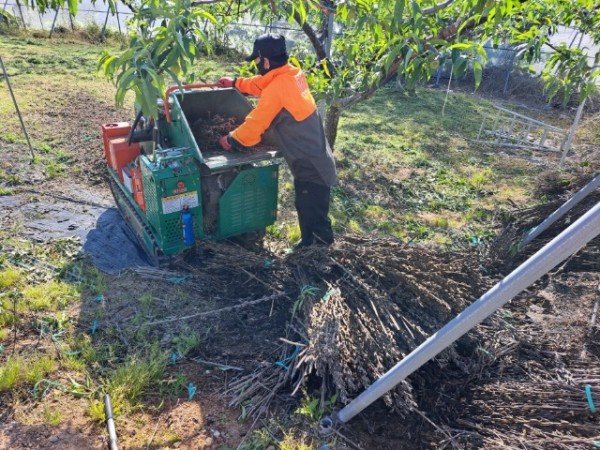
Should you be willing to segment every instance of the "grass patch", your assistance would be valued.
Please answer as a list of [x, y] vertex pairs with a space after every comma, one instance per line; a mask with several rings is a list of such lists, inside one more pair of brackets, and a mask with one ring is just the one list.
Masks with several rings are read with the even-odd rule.
[[7, 328], [0, 328], [0, 341], [4, 341], [9, 335], [10, 334], [10, 330]]
[[62, 413], [58, 409], [50, 408], [47, 406], [45, 406], [42, 413], [42, 417], [44, 422], [52, 426], [56, 426], [60, 425], [63, 419]]
[[0, 170], [0, 183], [5, 183], [9, 185], [16, 185], [20, 184], [20, 180], [17, 174], [9, 173], [1, 169]]
[[270, 445], [275, 444], [274, 440], [271, 436], [267, 429], [261, 429], [253, 432], [251, 439], [245, 442], [241, 445], [240, 450], [263, 450], [269, 447]]
[[290, 223], [285, 225], [285, 235], [287, 242], [291, 245], [295, 244], [299, 242], [301, 238], [301, 234], [299, 224], [295, 223]]
[[312, 450], [316, 447], [309, 440], [303, 437], [298, 438], [292, 433], [287, 433], [279, 444], [279, 450]]
[[[144, 356], [133, 355], [129, 357], [126, 362], [117, 367], [105, 380], [103, 384], [102, 393], [110, 394], [114, 414], [119, 415], [137, 408], [141, 398], [146, 392], [158, 391], [158, 387], [162, 383], [167, 362], [167, 356], [155, 346]], [[94, 420], [101, 421], [105, 420], [102, 399], [93, 399], [90, 405], [89, 414]]]
[[[440, 115], [445, 92], [423, 88], [413, 97], [392, 88], [383, 88], [371, 99], [343, 113], [335, 153], [339, 171], [339, 184], [332, 191], [331, 216], [338, 232], [368, 233], [378, 232], [412, 240], [442, 242], [468, 232], [470, 211], [478, 210], [479, 217], [489, 217], [496, 209], [513, 208], [512, 201], [524, 206], [536, 200], [525, 195], [510, 199], [499, 180], [504, 180], [513, 189], [527, 191], [532, 185], [538, 171], [536, 167], [516, 157], [501, 156], [469, 141], [477, 135], [480, 114], [491, 110], [490, 102], [467, 94], [455, 93], [450, 97], [445, 116]], [[463, 215], [463, 220], [455, 220], [455, 214]], [[426, 212], [430, 220], [421, 219]], [[511, 173], [517, 166], [519, 173]]]
[[20, 304], [19, 310], [24, 310], [27, 306], [36, 311], [54, 311], [62, 309], [79, 298], [79, 293], [77, 288], [70, 284], [60, 281], [53, 280], [48, 282], [36, 285], [31, 285], [26, 287], [22, 290], [23, 300]]
[[4, 291], [10, 288], [14, 287], [23, 282], [24, 278], [24, 275], [22, 271], [16, 268], [8, 267], [0, 272], [0, 290]]
[[178, 335], [173, 338], [173, 342], [176, 352], [179, 357], [184, 357], [192, 353], [198, 349], [200, 345], [200, 339], [197, 334], [194, 333], [190, 330], [184, 330]]
[[26, 383], [34, 384], [40, 381], [50, 373], [56, 370], [57, 366], [54, 359], [46, 355], [33, 355], [28, 357], [18, 356], [12, 356], [8, 358], [4, 364], [0, 366], [0, 392], [12, 389]]

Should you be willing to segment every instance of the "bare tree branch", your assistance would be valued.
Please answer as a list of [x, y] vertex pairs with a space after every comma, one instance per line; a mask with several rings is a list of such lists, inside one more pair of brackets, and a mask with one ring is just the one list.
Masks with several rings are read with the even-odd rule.
[[302, 18], [298, 12], [294, 12], [294, 19], [302, 29], [303, 31], [310, 41], [314, 48], [318, 59], [321, 60], [325, 59], [327, 55], [323, 44], [320, 40], [316, 32], [307, 21], [302, 21]]
[[126, 0], [122, 0], [121, 3], [122, 3], [129, 8], [131, 12], [135, 13], [137, 12], [137, 8], [134, 6], [132, 1]]
[[203, 5], [207, 5], [212, 4], [219, 3], [226, 0], [198, 0], [196, 1], [191, 3], [191, 6], [194, 7]]
[[453, 3], [454, 3], [455, 0], [447, 0], [443, 2], [425, 9], [422, 12], [423, 15], [430, 15], [440, 10], [445, 8]]

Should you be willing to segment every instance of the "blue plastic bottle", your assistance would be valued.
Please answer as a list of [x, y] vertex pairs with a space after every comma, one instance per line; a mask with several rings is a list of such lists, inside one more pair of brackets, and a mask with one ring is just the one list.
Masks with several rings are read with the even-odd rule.
[[193, 245], [195, 242], [194, 232], [193, 225], [193, 217], [190, 211], [184, 210], [182, 213], [183, 232], [183, 236], [185, 245]]

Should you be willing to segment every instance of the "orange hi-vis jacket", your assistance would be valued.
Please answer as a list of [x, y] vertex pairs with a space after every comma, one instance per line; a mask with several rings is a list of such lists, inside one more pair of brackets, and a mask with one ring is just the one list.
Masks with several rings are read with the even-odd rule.
[[282, 109], [286, 109], [297, 122], [303, 121], [316, 110], [316, 105], [307, 83], [304, 73], [300, 69], [288, 64], [270, 71], [264, 75], [259, 75], [249, 78], [236, 78], [235, 87], [244, 94], [260, 97], [257, 106], [246, 118], [244, 123], [232, 132], [231, 136], [243, 146], [252, 146], [257, 144], [261, 141], [261, 137]]
[[235, 87], [242, 93], [259, 97], [257, 105], [246, 117], [244, 122], [229, 134], [235, 141], [243, 146], [248, 147], [258, 144], [267, 130], [276, 143], [289, 166], [296, 180], [313, 182], [330, 186], [336, 183], [336, 171], [333, 156], [327, 142], [314, 99], [309, 89], [304, 73], [299, 69], [289, 64], [285, 64], [262, 75], [246, 78], [236, 78]]

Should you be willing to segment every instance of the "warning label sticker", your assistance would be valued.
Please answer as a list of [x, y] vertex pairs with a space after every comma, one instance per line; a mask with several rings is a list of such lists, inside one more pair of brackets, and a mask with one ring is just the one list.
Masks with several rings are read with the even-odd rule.
[[182, 210], [186, 207], [191, 208], [197, 207], [199, 203], [197, 191], [193, 191], [163, 198], [162, 199], [162, 208], [163, 214], [167, 214], [177, 212]]

